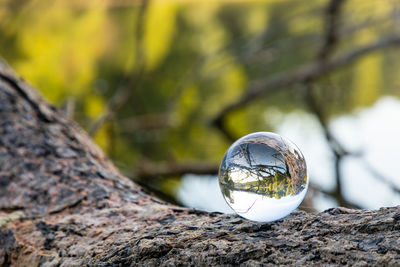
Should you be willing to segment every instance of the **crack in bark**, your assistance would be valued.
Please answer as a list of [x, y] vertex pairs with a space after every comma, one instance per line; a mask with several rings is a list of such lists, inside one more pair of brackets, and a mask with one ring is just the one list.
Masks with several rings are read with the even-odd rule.
[[54, 121], [54, 117], [50, 116], [43, 111], [40, 106], [40, 103], [36, 103], [36, 101], [32, 99], [26, 91], [20, 85], [18, 81], [13, 78], [15, 77], [11, 77], [3, 73], [0, 73], [0, 79], [1, 79], [9, 84], [11, 88], [14, 88], [17, 93], [24, 99], [28, 102], [31, 107], [35, 112], [38, 118], [44, 122], [49, 123], [55, 122]]

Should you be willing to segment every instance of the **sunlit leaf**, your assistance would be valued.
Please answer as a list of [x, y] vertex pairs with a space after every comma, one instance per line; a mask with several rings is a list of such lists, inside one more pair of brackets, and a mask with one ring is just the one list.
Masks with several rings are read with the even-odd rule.
[[175, 26], [177, 6], [175, 3], [160, 0], [158, 1], [150, 1], [148, 9], [145, 15], [145, 24], [146, 22], [144, 39], [143, 41], [145, 49], [145, 64], [148, 70], [154, 69], [164, 58], [170, 49], [176, 28]]

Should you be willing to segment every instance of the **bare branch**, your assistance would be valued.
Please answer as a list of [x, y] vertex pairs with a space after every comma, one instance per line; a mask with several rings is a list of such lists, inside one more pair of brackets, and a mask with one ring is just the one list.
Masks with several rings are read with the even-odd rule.
[[326, 31], [324, 42], [319, 52], [318, 59], [322, 60], [327, 58], [327, 57], [331, 52], [336, 44], [338, 40], [339, 22], [340, 12], [342, 7], [345, 0], [331, 0], [326, 10], [326, 20], [325, 25]]
[[392, 182], [392, 179], [389, 179], [383, 175], [370, 164], [367, 160], [363, 159], [362, 159], [364, 167], [374, 176], [374, 178], [388, 185], [391, 189], [393, 191], [396, 193], [400, 194], [400, 187], [396, 185], [396, 184]]
[[[304, 81], [306, 102], [311, 110], [316, 116], [323, 130], [326, 139], [334, 156], [334, 167], [336, 187], [333, 191], [324, 193], [335, 198], [339, 205], [351, 207], [357, 207], [353, 204], [347, 202], [343, 195], [342, 186], [341, 164], [344, 156], [348, 155], [348, 153], [345, 149], [332, 134], [329, 129], [326, 118], [323, 113], [323, 110], [316, 100], [313, 89], [312, 84], [313, 79], [311, 78]], [[329, 56], [339, 41], [338, 31], [339, 32], [338, 26], [340, 18], [340, 13], [344, 0], [331, 0], [327, 7], [325, 27], [326, 29], [324, 41], [317, 56], [316, 61], [323, 65], [327, 61]]]
[[331, 191], [327, 190], [325, 190], [319, 186], [313, 183], [310, 183], [309, 185], [310, 189], [328, 196], [332, 198], [337, 201], [340, 206], [348, 207], [357, 209], [361, 209], [361, 207], [357, 204], [349, 201], [345, 199], [336, 193], [335, 190]]
[[181, 176], [188, 173], [201, 175], [202, 174], [217, 174], [219, 166], [217, 164], [201, 162], [189, 163], [170, 163], [158, 164], [150, 162], [142, 162], [136, 174], [133, 176], [141, 180], [145, 180], [150, 178], [165, 177]]
[[389, 38], [380, 40], [371, 44], [360, 47], [342, 55], [336, 56], [323, 62], [317, 61], [302, 65], [290, 72], [282, 73], [253, 82], [248, 91], [239, 99], [235, 102], [227, 106], [218, 114], [214, 120], [214, 124], [218, 125], [221, 124], [226, 115], [233, 111], [238, 109], [259, 98], [280, 88], [285, 87], [310, 80], [316, 79], [334, 70], [354, 62], [365, 55], [379, 50], [400, 45], [400, 36], [395, 36]]
[[334, 136], [329, 129], [327, 121], [322, 109], [318, 103], [314, 94], [313, 89], [309, 83], [305, 83], [305, 101], [308, 106], [310, 110], [316, 117], [323, 130], [325, 137], [334, 155], [339, 156], [344, 156], [350, 154], [343, 146]]

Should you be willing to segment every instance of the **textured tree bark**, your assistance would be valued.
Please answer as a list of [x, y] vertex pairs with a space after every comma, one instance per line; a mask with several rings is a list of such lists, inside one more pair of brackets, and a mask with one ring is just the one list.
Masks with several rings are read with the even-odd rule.
[[305, 265], [322, 264], [375, 265], [400, 265], [400, 212], [398, 208], [384, 208], [377, 211], [342, 209], [331, 209], [318, 214], [296, 212], [284, 219], [273, 223], [255, 223], [246, 221], [237, 216], [202, 212], [170, 205], [162, 202], [149, 195], [127, 178], [122, 176], [102, 152], [78, 126], [48, 104], [28, 85], [14, 74], [4, 63], [0, 63], [0, 266], [55, 266], [172, 265], [226, 265], [241, 264], [245, 265], [286, 264]]

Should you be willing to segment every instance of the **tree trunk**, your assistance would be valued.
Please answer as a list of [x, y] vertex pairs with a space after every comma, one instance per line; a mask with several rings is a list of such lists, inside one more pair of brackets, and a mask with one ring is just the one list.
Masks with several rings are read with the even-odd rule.
[[237, 216], [203, 212], [175, 206], [160, 201], [145, 192], [127, 178], [121, 175], [103, 153], [77, 125], [47, 103], [28, 85], [14, 74], [4, 63], [0, 63], [0, 265], [30, 266], [137, 265], [222, 265], [241, 264], [245, 265], [286, 264], [304, 265], [317, 264], [344, 264], [353, 265], [400, 264], [400, 213], [398, 208], [385, 208], [377, 211], [353, 210], [338, 208], [315, 214], [296, 212], [284, 219], [273, 223], [255, 223], [244, 220]]

